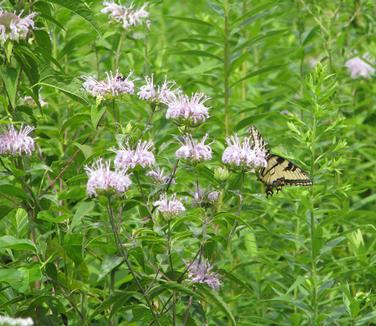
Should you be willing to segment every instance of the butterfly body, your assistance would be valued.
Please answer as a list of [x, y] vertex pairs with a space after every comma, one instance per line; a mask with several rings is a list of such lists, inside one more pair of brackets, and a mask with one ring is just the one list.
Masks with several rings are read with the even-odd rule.
[[308, 174], [299, 167], [290, 161], [282, 157], [272, 153], [267, 148], [267, 143], [265, 142], [256, 128], [253, 126], [249, 129], [253, 142], [254, 148], [262, 149], [266, 151], [266, 166], [260, 169], [259, 174], [259, 179], [265, 184], [267, 196], [271, 196], [274, 192], [273, 189], [279, 191], [285, 186], [309, 186], [313, 184]]

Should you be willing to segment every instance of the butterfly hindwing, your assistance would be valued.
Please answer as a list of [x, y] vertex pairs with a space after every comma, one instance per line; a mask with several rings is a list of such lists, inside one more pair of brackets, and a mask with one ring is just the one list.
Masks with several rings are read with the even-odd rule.
[[296, 165], [288, 160], [284, 158], [274, 154], [269, 154], [267, 157], [267, 166], [261, 169], [259, 177], [262, 182], [266, 185], [266, 191], [267, 195], [273, 195], [273, 188], [277, 188], [277, 191], [281, 190], [283, 186], [306, 186], [313, 185], [309, 175]]

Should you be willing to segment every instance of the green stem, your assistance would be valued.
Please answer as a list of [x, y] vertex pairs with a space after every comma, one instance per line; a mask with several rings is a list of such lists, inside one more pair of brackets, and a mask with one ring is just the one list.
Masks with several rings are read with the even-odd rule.
[[[314, 204], [314, 188], [315, 187], [311, 186], [310, 194], [311, 198], [310, 200], [311, 204], [310, 213], [310, 231], [311, 253], [311, 280], [312, 284], [311, 299], [312, 317], [311, 324], [316, 326], [318, 314], [317, 289], [317, 278], [316, 255], [316, 251], [314, 246], [315, 236], [315, 227]], [[315, 147], [315, 143], [317, 123], [316, 118], [316, 112], [314, 112], [313, 117], [312, 133], [311, 150], [311, 170], [310, 172], [312, 180], [314, 176]]]
[[121, 33], [118, 44], [117, 49], [115, 55], [114, 66], [114, 70], [120, 69], [119, 68], [119, 63], [121, 55], [121, 51], [123, 43], [125, 36], [125, 32], [124, 29]]
[[229, 133], [229, 99], [230, 95], [229, 76], [230, 59], [229, 42], [229, 33], [228, 10], [228, 0], [224, 0], [224, 42], [224, 87], [224, 108], [225, 122], [224, 120], [225, 126], [225, 131], [226, 137]]
[[108, 197], [108, 202], [107, 209], [110, 220], [111, 225], [115, 240], [117, 246], [119, 251], [123, 257], [128, 269], [136, 283], [137, 286], [141, 292], [152, 314], [154, 320], [157, 324], [161, 326], [158, 318], [153, 308], [151, 301], [148, 296], [137, 277], [137, 276], [131, 264], [129, 259], [129, 255], [127, 249], [123, 247], [116, 225], [114, 215], [112, 208], [111, 197]]
[[[168, 223], [168, 230], [167, 234], [168, 242], [168, 253], [170, 269], [172, 274], [172, 278], [175, 279], [174, 273], [174, 269], [173, 265], [171, 249], [171, 221], [169, 218]], [[175, 326], [176, 324], [176, 303], [175, 296], [176, 298], [176, 293], [177, 292], [173, 291], [172, 314], [173, 314], [172, 319], [172, 324]]]

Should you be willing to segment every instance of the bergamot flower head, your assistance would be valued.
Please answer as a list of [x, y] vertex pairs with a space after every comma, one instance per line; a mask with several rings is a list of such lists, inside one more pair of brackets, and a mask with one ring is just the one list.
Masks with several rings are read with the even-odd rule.
[[250, 137], [245, 137], [242, 142], [237, 135], [227, 137], [226, 141], [228, 146], [224, 151], [222, 157], [222, 161], [230, 166], [253, 170], [256, 168], [266, 167], [267, 164], [266, 157], [267, 154], [264, 148], [260, 148], [255, 146], [252, 142]]
[[121, 168], [135, 168], [138, 164], [143, 168], [152, 166], [155, 162], [155, 157], [151, 150], [153, 146], [153, 142], [149, 140], [150, 141], [138, 141], [134, 147], [131, 147], [127, 141], [125, 145], [120, 145], [120, 149], [115, 149], [116, 156], [114, 162], [116, 167]]
[[8, 40], [17, 41], [21, 40], [26, 39], [28, 32], [34, 28], [34, 19], [37, 13], [32, 13], [22, 18], [22, 12], [18, 15], [14, 13], [5, 11], [2, 9], [0, 9], [0, 39], [3, 43]]
[[208, 261], [204, 260], [200, 262], [196, 261], [189, 265], [188, 266], [188, 279], [189, 279], [194, 283], [200, 283], [205, 284], [212, 288], [213, 289], [218, 290], [221, 284], [221, 283], [218, 276], [215, 272], [212, 271], [212, 267]]
[[212, 151], [210, 145], [204, 144], [208, 137], [207, 133], [203, 138], [199, 141], [194, 140], [192, 136], [190, 135], [184, 137], [182, 142], [182, 146], [176, 151], [176, 157], [179, 158], [190, 160], [194, 162], [199, 162], [212, 159]]
[[167, 184], [172, 183], [170, 184], [175, 184], [175, 180], [172, 178], [171, 180], [171, 176], [167, 175], [164, 174], [164, 170], [158, 167], [148, 172], [146, 175], [153, 179], [154, 182], [158, 184]]
[[99, 99], [108, 98], [112, 98], [120, 96], [126, 94], [134, 94], [134, 82], [131, 78], [132, 72], [129, 73], [127, 77], [125, 77], [117, 71], [114, 75], [112, 72], [106, 72], [106, 79], [102, 80], [98, 80], [91, 76], [87, 76], [83, 77], [84, 79], [83, 87], [90, 95]]
[[185, 211], [185, 208], [181, 201], [176, 197], [176, 194], [174, 194], [170, 197], [167, 196], [167, 194], [162, 194], [158, 200], [154, 202], [154, 206], [156, 206], [157, 210], [165, 216], [167, 217], [171, 217], [179, 215]]
[[111, 20], [117, 23], [121, 23], [124, 29], [128, 29], [144, 23], [150, 28], [149, 12], [145, 10], [147, 6], [146, 2], [141, 8], [137, 8], [132, 4], [129, 6], [125, 6], [117, 3], [113, 1], [104, 1], [103, 4], [104, 8], [100, 11], [103, 13], [108, 14]]
[[345, 65], [347, 68], [349, 73], [353, 79], [360, 78], [369, 78], [374, 74], [375, 70], [374, 68], [360, 58], [358, 57], [354, 57], [346, 62]]
[[30, 126], [21, 127], [18, 131], [13, 125], [8, 126], [6, 131], [0, 134], [0, 155], [9, 155], [13, 156], [22, 155], [30, 155], [34, 150], [35, 145], [34, 143], [34, 139], [28, 135], [35, 129]]
[[137, 94], [140, 99], [146, 100], [152, 102], [161, 103], [165, 103], [169, 99], [175, 95], [179, 90], [173, 89], [175, 82], [166, 80], [160, 85], [155, 85], [153, 75], [145, 77], [145, 85], [141, 86], [139, 91]]
[[167, 105], [166, 118], [174, 120], [183, 125], [196, 126], [202, 123], [207, 120], [209, 116], [208, 109], [204, 104], [209, 98], [202, 93], [195, 93], [190, 97], [186, 95], [181, 92], [177, 92], [162, 102]]
[[116, 169], [111, 171], [110, 162], [99, 159], [91, 166], [86, 166], [85, 170], [89, 178], [87, 184], [87, 192], [90, 197], [98, 196], [99, 193], [104, 192], [109, 192], [114, 191], [121, 194], [128, 190], [132, 182], [131, 181], [128, 174], [126, 169], [114, 168]]

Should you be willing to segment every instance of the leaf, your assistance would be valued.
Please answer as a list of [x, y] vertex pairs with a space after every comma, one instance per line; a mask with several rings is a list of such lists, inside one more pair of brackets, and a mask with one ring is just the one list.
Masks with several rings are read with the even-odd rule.
[[10, 184], [3, 184], [1, 185], [0, 186], [0, 193], [2, 193], [7, 196], [17, 197], [22, 199], [26, 199], [27, 198], [25, 192], [21, 189], [17, 187]]
[[14, 237], [9, 235], [5, 235], [5, 236], [0, 237], [0, 249], [22, 250], [27, 250], [36, 251], [36, 248], [32, 241], [28, 239], [18, 239]]
[[220, 296], [214, 291], [213, 291], [202, 285], [199, 285], [198, 288], [199, 292], [203, 294], [205, 298], [205, 300], [210, 301], [217, 305], [222, 311], [229, 319], [231, 321], [232, 325], [236, 325], [236, 322], [230, 310], [226, 304]]
[[204, 57], [208, 57], [216, 59], [221, 62], [223, 62], [222, 58], [211, 53], [205, 51], [197, 50], [186, 50], [182, 51], [174, 51], [173, 54], [177, 55], [190, 55]]
[[97, 128], [99, 123], [104, 115], [106, 111], [106, 107], [100, 108], [96, 105], [93, 105], [91, 108], [91, 120], [93, 128]]
[[79, 225], [82, 221], [82, 218], [92, 212], [95, 206], [95, 203], [91, 201], [89, 202], [82, 202], [78, 203], [76, 207], [77, 209], [72, 219], [71, 226], [72, 229]]
[[91, 146], [84, 144], [74, 143], [75, 146], [79, 148], [85, 157], [86, 160], [92, 156], [93, 154], [93, 148]]
[[76, 91], [77, 89], [78, 88], [73, 89], [72, 87], [67, 87], [58, 83], [54, 84], [43, 82], [38, 83], [39, 86], [42, 86], [54, 88], [62, 92], [74, 100], [79, 102], [85, 105], [89, 105], [88, 104], [87, 100], [83, 97], [82, 98], [81, 94]]
[[18, 83], [19, 73], [19, 69], [8, 67], [2, 67], [0, 71], [2, 80], [3, 81], [6, 92], [9, 99], [10, 104], [12, 108], [15, 108], [16, 104], [17, 87]]
[[63, 214], [59, 216], [55, 216], [55, 215], [52, 211], [48, 211], [46, 210], [44, 211], [40, 211], [37, 216], [37, 220], [38, 219], [54, 223], [61, 223], [67, 220], [70, 217], [66, 214]]
[[54, 3], [64, 7], [85, 19], [93, 28], [99, 35], [100, 33], [99, 29], [95, 21], [94, 16], [92, 12], [85, 2], [81, 0], [49, 0], [50, 3]]
[[282, 64], [280, 65], [275, 65], [263, 68], [252, 72], [243, 77], [232, 84], [231, 83], [231, 87], [232, 87], [241, 82], [244, 80], [257, 76], [276, 69], [284, 66], [287, 64]]
[[210, 27], [214, 27], [214, 25], [208, 22], [201, 20], [193, 18], [184, 17], [172, 16], [165, 16], [166, 18], [183, 21], [186, 22], [194, 24], [202, 25]]
[[1, 219], [8, 215], [8, 214], [13, 208], [8, 206], [2, 205], [0, 205], [0, 219]]
[[102, 279], [115, 268], [121, 264], [123, 260], [123, 258], [122, 257], [114, 256], [106, 256], [102, 263], [98, 277], [97, 281], [99, 281]]

